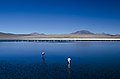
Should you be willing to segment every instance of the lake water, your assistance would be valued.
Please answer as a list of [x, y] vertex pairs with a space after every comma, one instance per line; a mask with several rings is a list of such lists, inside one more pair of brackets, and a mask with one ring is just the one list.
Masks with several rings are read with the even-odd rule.
[[[62, 43], [57, 42], [59, 43], [35, 42], [0, 42], [0, 79], [120, 79], [120, 42], [118, 41], [81, 41], [79, 42], [72, 42]], [[71, 64], [68, 64], [67, 62], [67, 58], [70, 57], [71, 59]], [[45, 53], [45, 54], [43, 57], [41, 54], [43, 49]]]

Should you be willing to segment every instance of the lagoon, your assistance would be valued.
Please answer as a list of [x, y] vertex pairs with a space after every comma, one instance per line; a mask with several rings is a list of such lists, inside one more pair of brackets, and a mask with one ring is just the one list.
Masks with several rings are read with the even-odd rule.
[[[0, 79], [120, 79], [120, 42], [118, 41], [86, 41], [66, 42], [12, 42], [2, 42], [4, 41], [0, 42]], [[68, 64], [67, 62], [67, 58], [70, 57], [71, 59], [71, 64]], [[43, 49], [45, 53], [45, 54], [43, 57], [41, 54]]]

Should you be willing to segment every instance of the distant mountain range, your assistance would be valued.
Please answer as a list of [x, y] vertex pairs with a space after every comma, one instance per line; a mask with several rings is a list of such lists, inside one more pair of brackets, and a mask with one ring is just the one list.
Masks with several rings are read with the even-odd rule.
[[[69, 34], [82, 34], [95, 35], [102, 35], [115, 36], [120, 36], [120, 34], [112, 35], [113, 34], [101, 33], [94, 33], [90, 31], [86, 30], [79, 30], [81, 31], [77, 31]], [[28, 34], [19, 34], [7, 33], [0, 32], [0, 36], [11, 36], [18, 35], [22, 36], [22, 35], [27, 36], [31, 36], [42, 35], [46, 35], [44, 33], [40, 33], [36, 32]]]
[[79, 30], [81, 31], [77, 31], [70, 34], [95, 34], [91, 32], [86, 30]]
[[0, 32], [0, 36], [3, 35], [15, 35], [11, 33], [6, 33]]
[[116, 36], [120, 36], [120, 34], [112, 35], [113, 34], [103, 33], [94, 33], [90, 31], [86, 30], [79, 30], [81, 31], [77, 31], [70, 34], [85, 34], [98, 35], [103, 35]]
[[9, 36], [20, 35], [21, 36], [22, 35], [26, 35], [24, 36], [29, 35], [34, 35], [32, 36], [37, 35], [46, 35], [42, 33], [41, 34], [36, 32], [28, 34], [19, 34], [7, 33], [0, 32], [0, 36], [4, 36], [9, 35]]
[[29, 34], [31, 35], [46, 35], [44, 33], [40, 33], [35, 32], [33, 33]]

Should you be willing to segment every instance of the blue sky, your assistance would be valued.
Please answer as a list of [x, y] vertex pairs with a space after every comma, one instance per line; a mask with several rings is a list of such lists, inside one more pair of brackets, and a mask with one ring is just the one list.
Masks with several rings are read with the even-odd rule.
[[36, 32], [50, 34], [59, 34], [70, 33], [76, 31], [85, 29], [96, 33], [102, 33], [102, 32], [114, 34], [120, 34], [120, 0], [0, 0], [0, 30], [1, 32], [18, 33], [29, 33]]

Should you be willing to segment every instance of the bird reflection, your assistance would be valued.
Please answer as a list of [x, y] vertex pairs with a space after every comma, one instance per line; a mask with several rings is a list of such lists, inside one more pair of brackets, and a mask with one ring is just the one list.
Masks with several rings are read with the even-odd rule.
[[68, 72], [70, 75], [71, 71], [70, 73], [71, 68], [70, 70], [71, 66], [69, 62], [68, 65]]
[[71, 62], [70, 64], [71, 60], [72, 59], [68, 58], [68, 66], [67, 64], [68, 70], [68, 78], [71, 79]]
[[43, 49], [41, 55], [42, 53], [42, 64], [46, 63], [45, 62], [45, 58], [44, 57], [45, 53]]
[[46, 63], [45, 62], [45, 59], [43, 54], [42, 56], [42, 64]]

